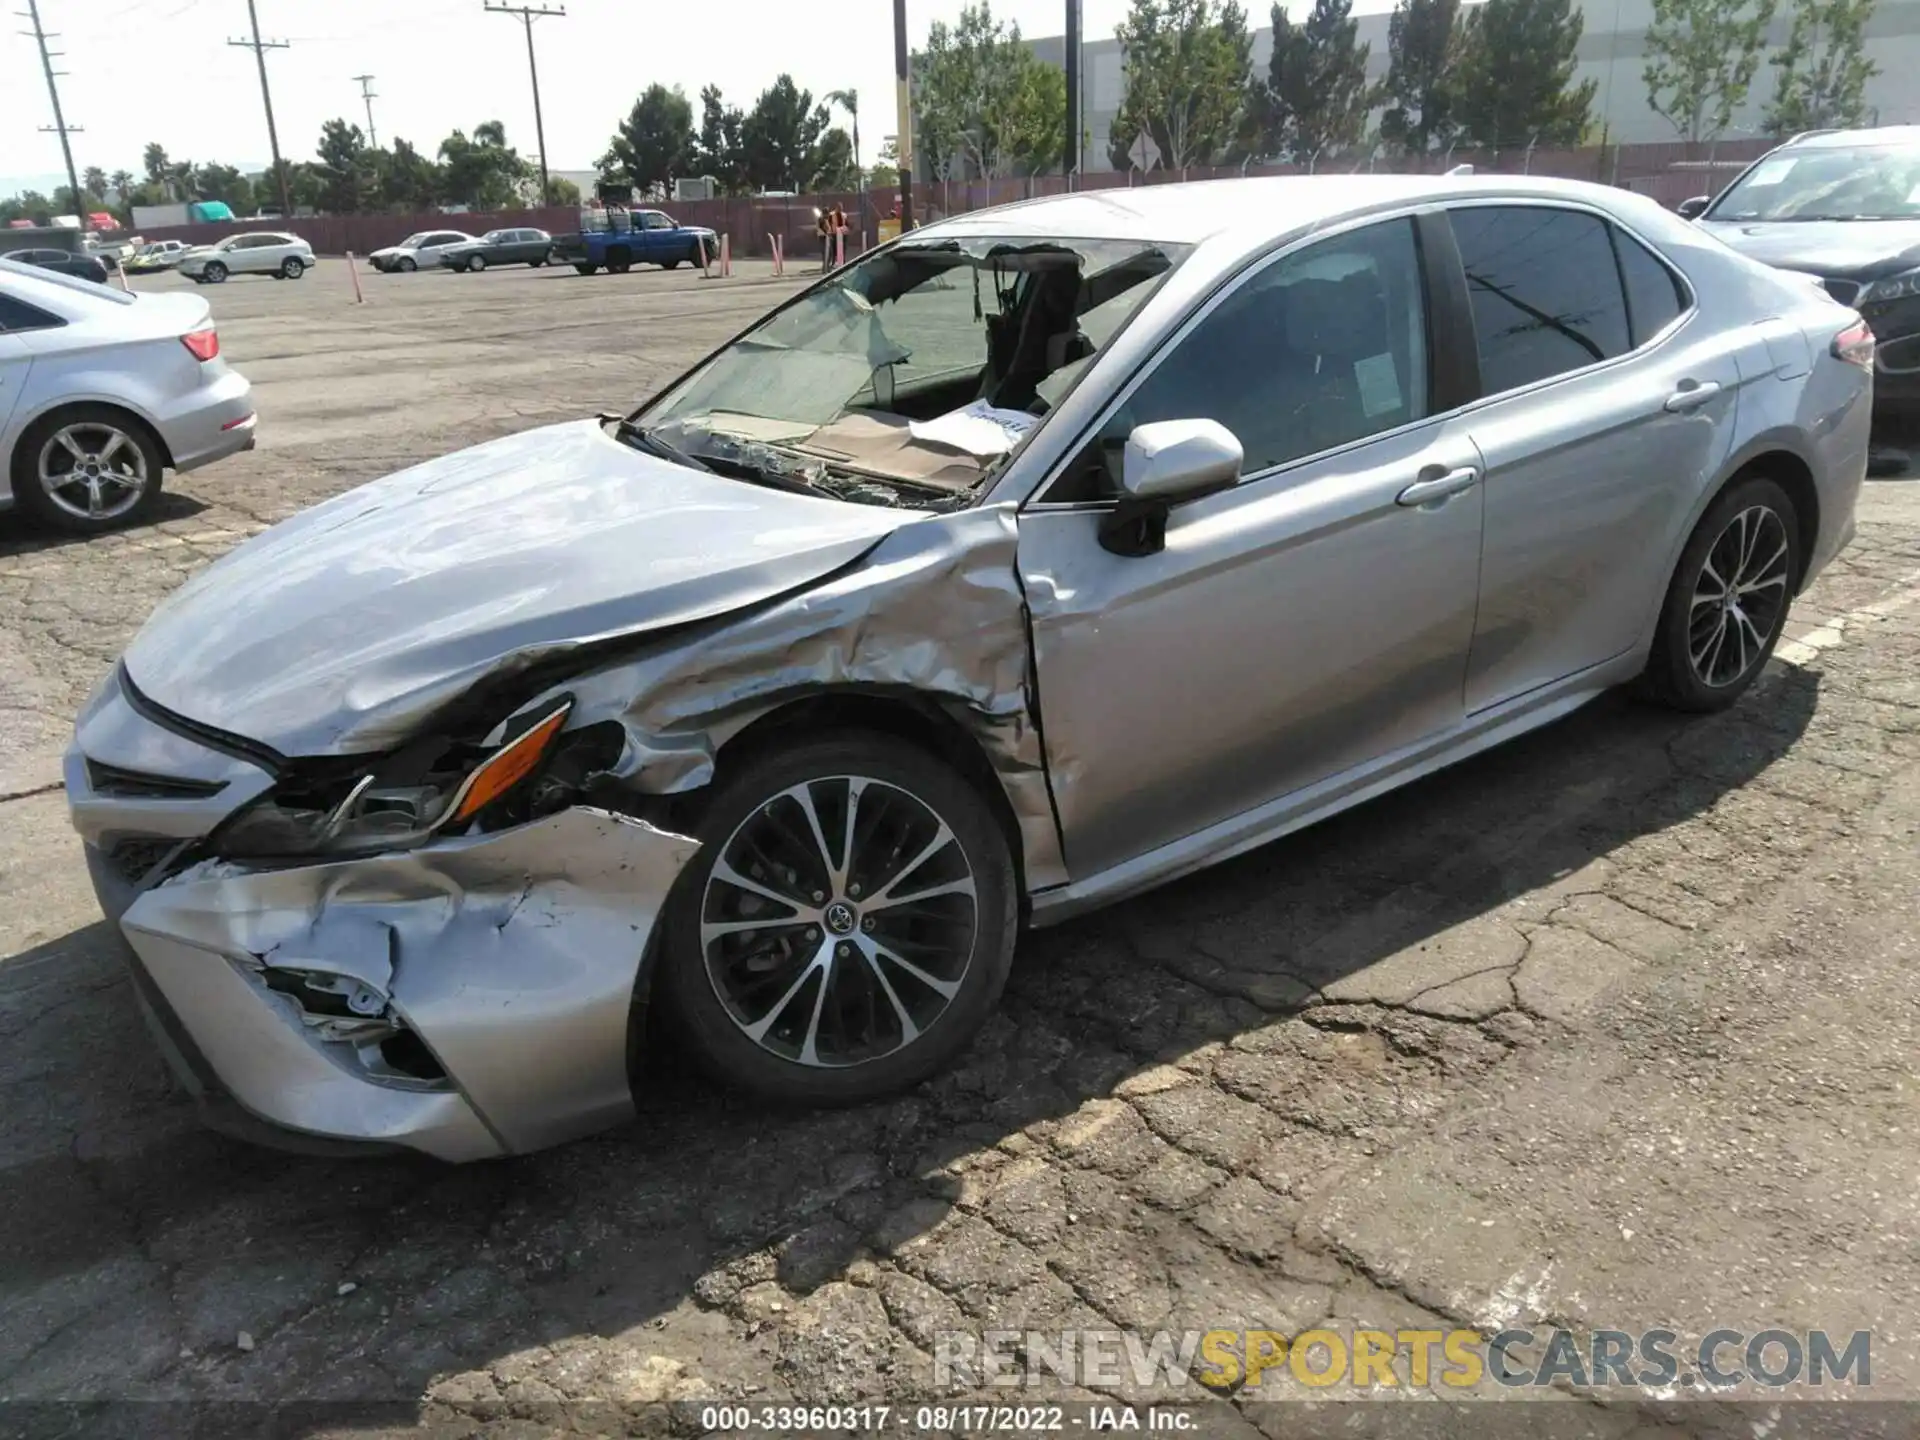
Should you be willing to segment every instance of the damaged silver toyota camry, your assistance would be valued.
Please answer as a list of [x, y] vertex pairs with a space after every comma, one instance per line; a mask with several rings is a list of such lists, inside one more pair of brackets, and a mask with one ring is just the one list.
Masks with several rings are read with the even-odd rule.
[[65, 781], [101, 902], [128, 940], [138, 996], [170, 1062], [219, 1124], [311, 1145], [402, 1146], [456, 1161], [532, 1150], [626, 1117], [650, 1016], [725, 1083], [799, 1103], [852, 1103], [916, 1083], [964, 1048], [1002, 991], [1020, 924], [1057, 920], [1237, 853], [1546, 722], [1621, 682], [1689, 711], [1732, 704], [1767, 660], [1794, 596], [1847, 542], [1867, 449], [1873, 339], [1854, 313], [1622, 191], [1516, 178], [1341, 177], [1073, 194], [916, 230], [800, 294], [634, 413], [518, 434], [403, 471], [327, 502], [245, 544], [184, 587], [153, 616], [79, 718]]

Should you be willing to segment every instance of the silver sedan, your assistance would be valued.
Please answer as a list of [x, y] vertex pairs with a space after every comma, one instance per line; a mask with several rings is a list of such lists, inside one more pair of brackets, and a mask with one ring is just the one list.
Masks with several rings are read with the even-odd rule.
[[183, 294], [137, 295], [0, 260], [0, 457], [11, 486], [1, 501], [52, 527], [84, 534], [139, 520], [160, 498], [163, 469], [190, 470], [253, 446], [255, 421], [249, 382], [224, 361], [206, 300]]
[[65, 784], [103, 907], [129, 940], [141, 1000], [173, 1065], [223, 1124], [467, 1159], [547, 1146], [630, 1114], [636, 1048], [661, 1023], [719, 1080], [776, 1101], [846, 1104], [914, 1085], [955, 1058], [997, 1002], [1022, 924], [1050, 924], [1240, 853], [1544, 724], [1617, 685], [1686, 712], [1735, 704], [1768, 660], [1796, 595], [1848, 543], [1867, 454], [1874, 339], [1855, 313], [1620, 190], [1516, 178], [1349, 176], [1072, 194], [915, 230], [803, 292], [622, 422], [584, 420], [488, 443], [374, 482], [268, 531], [198, 576], [155, 614], [80, 717]]

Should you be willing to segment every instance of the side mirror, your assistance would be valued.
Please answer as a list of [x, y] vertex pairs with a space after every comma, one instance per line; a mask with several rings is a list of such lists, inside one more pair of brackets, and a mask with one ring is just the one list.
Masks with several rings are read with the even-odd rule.
[[1691, 197], [1681, 202], [1675, 209], [1681, 219], [1692, 220], [1704, 213], [1711, 201], [1711, 197], [1702, 195]]
[[1125, 444], [1120, 497], [1113, 512], [1104, 519], [1099, 532], [1100, 544], [1114, 554], [1135, 556], [1153, 554], [1164, 548], [1166, 523], [1172, 504], [1232, 486], [1238, 479], [1244, 463], [1244, 448], [1225, 426], [1207, 418], [1158, 422], [1135, 427]]

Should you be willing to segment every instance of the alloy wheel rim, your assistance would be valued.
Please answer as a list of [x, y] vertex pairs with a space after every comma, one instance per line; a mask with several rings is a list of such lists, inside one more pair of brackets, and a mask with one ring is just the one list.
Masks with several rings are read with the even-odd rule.
[[43, 492], [52, 504], [73, 517], [91, 521], [111, 520], [127, 513], [139, 503], [149, 484], [147, 461], [140, 448], [124, 430], [100, 422], [82, 422], [62, 427], [44, 444], [38, 460], [38, 476]]
[[1753, 505], [1735, 514], [1709, 548], [1695, 583], [1689, 614], [1688, 642], [1690, 659], [1697, 678], [1708, 687], [1717, 689], [1736, 684], [1758, 663], [1778, 629], [1788, 602], [1790, 544], [1783, 519], [1769, 506]]
[[842, 775], [805, 780], [770, 797], [741, 821], [718, 852], [701, 899], [700, 946], [708, 981], [736, 1027], [761, 1049], [790, 1062], [816, 1068], [848, 1068], [892, 1055], [919, 1040], [949, 1008], [971, 968], [978, 924], [976, 879], [971, 861], [950, 826], [923, 800], [900, 787], [871, 777]]

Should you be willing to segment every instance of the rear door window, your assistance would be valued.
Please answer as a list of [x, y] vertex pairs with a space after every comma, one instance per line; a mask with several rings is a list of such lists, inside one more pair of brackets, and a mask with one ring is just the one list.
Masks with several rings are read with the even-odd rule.
[[1607, 223], [1592, 214], [1549, 206], [1495, 206], [1460, 207], [1449, 212], [1470, 294], [1483, 394], [1498, 394], [1591, 366], [1626, 353], [1633, 345], [1625, 297]]

